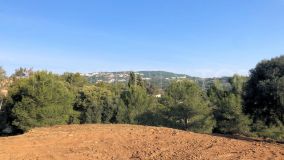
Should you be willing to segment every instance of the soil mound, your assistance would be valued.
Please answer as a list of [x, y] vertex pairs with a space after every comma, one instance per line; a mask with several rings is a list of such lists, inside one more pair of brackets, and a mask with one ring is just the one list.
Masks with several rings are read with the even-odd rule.
[[227, 159], [275, 159], [284, 160], [284, 144], [274, 144], [249, 140], [241, 140], [211, 135], [193, 133], [166, 128], [131, 125], [79, 125], [59, 126], [44, 128], [37, 128], [32, 130], [26, 134], [12, 137], [0, 137], [0, 160], [13, 159], [42, 160], [46, 159], [55, 160], [92, 160], [96, 159], [107, 160], [145, 160], [176, 159], [180, 160], [189, 159], [214, 159], [218, 160]]

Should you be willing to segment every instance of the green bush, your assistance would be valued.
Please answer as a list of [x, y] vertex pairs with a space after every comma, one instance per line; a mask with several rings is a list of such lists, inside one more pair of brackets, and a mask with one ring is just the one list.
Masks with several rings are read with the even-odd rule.
[[264, 138], [269, 138], [280, 141], [284, 142], [284, 126], [282, 125], [278, 126], [272, 125], [274, 126], [269, 126], [265, 125], [265, 123], [261, 121], [258, 121], [252, 125], [253, 132], [256, 136]]
[[219, 81], [215, 81], [210, 87], [207, 93], [210, 99], [214, 106], [214, 117], [217, 122], [213, 132], [228, 134], [237, 134], [248, 135], [250, 131], [250, 127], [251, 121], [248, 116], [243, 113], [243, 103], [242, 98], [243, 90], [246, 79], [247, 78], [236, 75], [229, 79], [229, 86], [226, 86]]
[[28, 78], [24, 78], [16, 80], [13, 85], [9, 89], [9, 99], [6, 107], [9, 112], [10, 118], [10, 123], [17, 128], [26, 131], [34, 127], [50, 126], [53, 125], [62, 124], [75, 123], [78, 115], [78, 113], [73, 110], [72, 102], [73, 104], [74, 97], [71, 93], [67, 88], [65, 82], [61, 81], [57, 76], [47, 72], [36, 72]]
[[284, 56], [280, 56], [272, 59], [263, 61], [257, 64], [257, 65], [252, 71], [251, 69], [251, 74], [245, 89], [244, 103], [245, 101], [244, 111], [251, 116], [254, 122], [258, 121], [262, 121], [268, 126], [278, 126], [284, 124], [284, 82]]

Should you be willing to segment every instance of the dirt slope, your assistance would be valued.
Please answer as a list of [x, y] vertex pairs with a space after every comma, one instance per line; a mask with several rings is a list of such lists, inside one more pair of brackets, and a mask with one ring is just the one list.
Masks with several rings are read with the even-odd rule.
[[284, 145], [233, 139], [187, 132], [165, 128], [146, 127], [142, 126], [124, 125], [74, 125], [70, 126], [59, 126], [48, 128], [40, 128], [34, 129], [28, 133], [23, 135], [12, 137], [0, 137], [0, 160], [13, 159], [42, 160], [46, 159], [83, 160], [88, 160], [99, 159], [106, 160], [110, 159], [117, 160], [131, 159], [135, 160], [146, 159], [206, 159], [214, 160], [229, 159], [259, 159], [284, 159]]

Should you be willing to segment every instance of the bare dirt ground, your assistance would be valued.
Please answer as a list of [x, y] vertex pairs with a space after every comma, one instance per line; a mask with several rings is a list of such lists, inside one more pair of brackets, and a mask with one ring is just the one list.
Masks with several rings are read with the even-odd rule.
[[37, 128], [32, 130], [26, 134], [12, 137], [0, 137], [0, 160], [18, 159], [25, 160], [42, 160], [46, 159], [57, 160], [92, 160], [96, 159], [107, 160], [125, 160], [129, 159], [134, 160], [147, 159], [151, 160], [170, 159], [176, 159], [180, 160], [187, 159], [208, 159], [212, 160], [233, 159], [242, 159], [246, 160], [253, 159], [259, 160], [266, 159], [284, 160], [284, 145], [267, 143], [250, 140], [240, 140], [203, 134], [199, 134], [171, 129], [130, 125], [73, 125], [69, 126], [58, 126], [47, 128]]

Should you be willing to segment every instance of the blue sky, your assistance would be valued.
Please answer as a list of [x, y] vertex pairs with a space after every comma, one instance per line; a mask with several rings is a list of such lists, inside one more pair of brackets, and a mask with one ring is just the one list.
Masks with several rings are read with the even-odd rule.
[[235, 73], [248, 74], [249, 69], [253, 68], [261, 59], [267, 59], [284, 54], [284, 0], [85, 0], [81, 1], [77, 0], [0, 0], [0, 65], [10, 74], [18, 67], [32, 67], [36, 69], [43, 69], [61, 73], [66, 71], [79, 72], [137, 70], [162, 70], [188, 74], [194, 76], [209, 77], [231, 75]]

